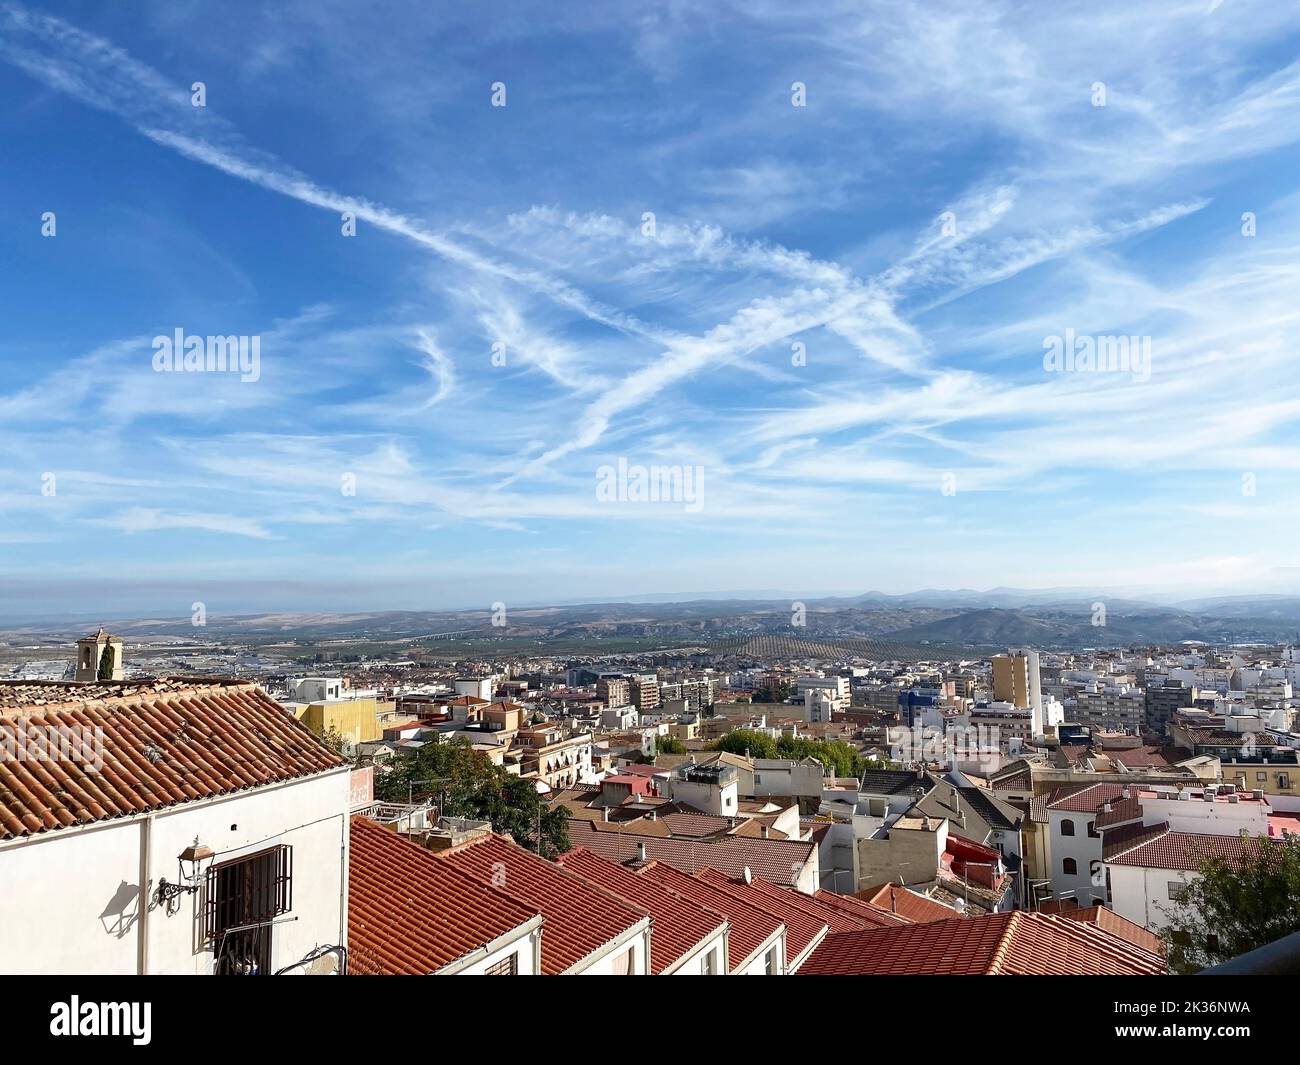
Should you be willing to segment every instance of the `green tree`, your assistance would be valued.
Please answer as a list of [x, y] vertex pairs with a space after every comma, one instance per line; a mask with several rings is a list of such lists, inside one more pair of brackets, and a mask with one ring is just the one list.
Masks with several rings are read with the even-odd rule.
[[761, 686], [754, 691], [751, 702], [758, 703], [778, 703], [785, 702], [790, 696], [790, 687], [788, 683], [783, 681], [779, 681], [774, 684]]
[[711, 750], [723, 751], [739, 755], [747, 755], [753, 758], [777, 758], [777, 743], [773, 738], [763, 733], [746, 729], [735, 729], [709, 746]]
[[1280, 840], [1243, 836], [1243, 854], [1238, 861], [1209, 856], [1199, 864], [1199, 877], [1177, 891], [1172, 918], [1162, 933], [1167, 944], [1170, 967], [1175, 973], [1190, 973], [1230, 959], [1300, 930], [1300, 838], [1288, 834]]
[[656, 753], [661, 754], [686, 754], [687, 750], [684, 744], [679, 740], [670, 736], [661, 736], [656, 738]]
[[495, 832], [512, 836], [520, 844], [551, 859], [571, 847], [567, 827], [567, 811], [562, 807], [548, 808], [531, 780], [515, 776], [492, 764], [486, 756], [474, 750], [463, 738], [448, 743], [424, 745], [412, 756], [401, 756], [386, 764], [376, 778], [375, 795], [380, 801], [401, 802], [432, 797], [440, 803], [442, 815], [490, 821]]
[[841, 740], [817, 740], [801, 737], [782, 736], [777, 743], [778, 756], [797, 760], [809, 757], [821, 762], [834, 777], [859, 777], [865, 767], [865, 759], [852, 747]]
[[106, 644], [98, 665], [97, 679], [103, 681], [112, 681], [115, 667], [115, 651], [112, 643]]

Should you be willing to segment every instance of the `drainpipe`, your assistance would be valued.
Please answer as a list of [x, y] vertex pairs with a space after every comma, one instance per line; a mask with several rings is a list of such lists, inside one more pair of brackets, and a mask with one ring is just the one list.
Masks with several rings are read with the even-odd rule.
[[138, 932], [137, 941], [137, 975], [146, 975], [148, 971], [148, 928], [150, 897], [151, 844], [154, 815], [149, 813], [140, 823], [139, 894], [137, 921]]
[[[348, 911], [350, 876], [349, 857], [350, 831], [350, 815], [345, 813], [341, 817], [340, 864], [340, 925], [338, 943], [348, 945]], [[346, 975], [348, 955], [344, 953], [340, 959], [341, 963], [339, 975]]]

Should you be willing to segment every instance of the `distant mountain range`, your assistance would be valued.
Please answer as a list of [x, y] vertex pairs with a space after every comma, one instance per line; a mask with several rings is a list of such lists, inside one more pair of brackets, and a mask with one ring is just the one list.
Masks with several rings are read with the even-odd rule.
[[[205, 627], [195, 628], [189, 618], [97, 619], [9, 627], [0, 636], [8, 644], [68, 642], [100, 624], [130, 639], [165, 644], [226, 642], [264, 644], [368, 643], [419, 646], [438, 642], [503, 637], [566, 644], [626, 640], [658, 642], [666, 646], [736, 640], [757, 635], [793, 635], [819, 640], [871, 639], [917, 646], [940, 645], [981, 649], [1025, 645], [1052, 650], [1183, 642], [1230, 643], [1295, 641], [1300, 635], [1300, 597], [1283, 595], [1231, 596], [1167, 603], [1066, 589], [1030, 591], [999, 587], [988, 591], [927, 589], [904, 595], [871, 592], [849, 597], [708, 598], [666, 602], [621, 602], [506, 608], [505, 627], [495, 625], [488, 610], [283, 613], [208, 617]], [[802, 626], [795, 625], [797, 604], [803, 604]], [[1096, 624], [1099, 603], [1104, 605], [1104, 624]]]

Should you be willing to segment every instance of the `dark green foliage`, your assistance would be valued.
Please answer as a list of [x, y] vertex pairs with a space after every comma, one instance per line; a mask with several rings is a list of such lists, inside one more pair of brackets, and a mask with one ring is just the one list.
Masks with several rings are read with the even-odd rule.
[[376, 776], [375, 795], [380, 801], [399, 802], [430, 797], [442, 804], [442, 815], [490, 821], [495, 831], [512, 836], [518, 843], [550, 859], [570, 848], [565, 808], [549, 809], [537, 792], [533, 780], [517, 777], [497, 767], [462, 739], [442, 744], [427, 744], [412, 756], [394, 759]]
[[1200, 864], [1199, 877], [1179, 891], [1172, 919], [1162, 934], [1167, 944], [1171, 971], [1191, 974], [1202, 968], [1222, 962], [1300, 930], [1300, 838], [1289, 835], [1277, 841], [1253, 836], [1245, 839], [1245, 854], [1240, 862], [1211, 857]]

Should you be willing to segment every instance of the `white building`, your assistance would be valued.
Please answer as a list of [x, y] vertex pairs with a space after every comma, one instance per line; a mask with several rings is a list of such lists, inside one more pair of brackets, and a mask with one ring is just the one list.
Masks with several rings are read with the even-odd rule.
[[1178, 890], [1196, 877], [1201, 864], [1207, 857], [1240, 858], [1250, 837], [1267, 840], [1271, 836], [1269, 799], [1262, 792], [1215, 786], [1184, 788], [1131, 786], [1128, 803], [1138, 805], [1140, 817], [1121, 826], [1104, 829], [1104, 864], [1109, 903], [1115, 912], [1155, 932], [1167, 922]]
[[492, 700], [495, 677], [486, 677], [484, 678], [459, 678], [454, 681], [456, 696], [470, 696], [488, 701]]
[[[208, 683], [194, 687], [165, 681], [143, 686], [68, 685], [61, 701], [51, 702], [48, 685], [36, 706], [29, 686], [0, 686], [0, 729], [24, 746], [25, 758], [0, 759], [0, 973], [188, 974], [338, 971], [345, 943], [350, 768], [280, 706], [250, 683]], [[34, 737], [57, 734], [67, 742], [41, 755]]]
[[317, 703], [342, 699], [343, 688], [341, 678], [319, 677], [307, 677], [303, 678], [291, 678], [288, 682], [290, 701], [305, 703]]
[[735, 767], [721, 762], [707, 764], [686, 763], [678, 767], [668, 782], [672, 801], [683, 803], [715, 816], [732, 817], [737, 816], [739, 795], [738, 784], [738, 772]]

